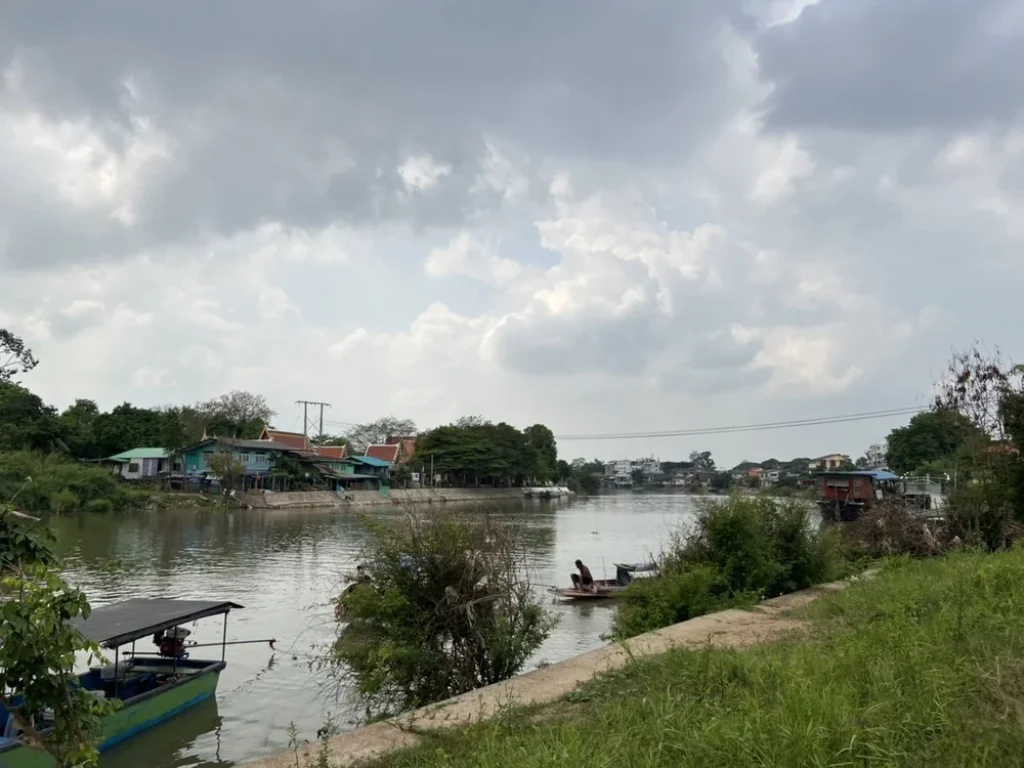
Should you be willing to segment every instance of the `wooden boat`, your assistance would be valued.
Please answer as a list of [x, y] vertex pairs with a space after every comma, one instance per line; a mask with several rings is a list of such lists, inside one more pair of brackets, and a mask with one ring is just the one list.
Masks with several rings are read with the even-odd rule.
[[[103, 752], [214, 697], [220, 673], [225, 667], [227, 616], [230, 610], [243, 607], [231, 602], [160, 599], [133, 599], [94, 609], [88, 619], [72, 622], [86, 638], [115, 652], [114, 664], [106, 667], [96, 667], [79, 676], [79, 684], [99, 697], [119, 700], [122, 706], [105, 718], [99, 750]], [[19, 739], [16, 724], [4, 706], [0, 703], [0, 768], [52, 768], [56, 764], [48, 754], [29, 748]], [[224, 615], [224, 631], [220, 661], [190, 659], [185, 639], [191, 633], [181, 625], [217, 615]], [[135, 647], [138, 640], [151, 637], [157, 648], [157, 653], [136, 652]], [[131, 650], [122, 655], [121, 648], [131, 645]], [[47, 712], [40, 714], [45, 725]]]
[[636, 574], [650, 574], [649, 578], [657, 573], [657, 567], [655, 563], [639, 564], [625, 564], [615, 563], [616, 579], [594, 579], [594, 586], [592, 590], [579, 589], [575, 587], [550, 587], [551, 593], [567, 600], [579, 601], [612, 599], [622, 594], [633, 580], [637, 578]]

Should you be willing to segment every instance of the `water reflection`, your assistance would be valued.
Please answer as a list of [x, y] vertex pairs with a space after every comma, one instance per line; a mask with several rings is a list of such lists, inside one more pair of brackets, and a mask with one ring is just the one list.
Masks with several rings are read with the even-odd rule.
[[[103, 760], [105, 768], [130, 766], [229, 765], [288, 748], [288, 723], [296, 722], [302, 738], [313, 739], [326, 711], [343, 712], [345, 703], [327, 699], [309, 670], [311, 648], [330, 640], [335, 625], [328, 601], [359, 561], [368, 536], [360, 514], [331, 510], [180, 511], [121, 516], [78, 516], [59, 520], [58, 545], [69, 579], [86, 590], [95, 605], [137, 596], [232, 599], [247, 607], [230, 615], [228, 640], [278, 638], [276, 653], [263, 644], [229, 647], [227, 668], [221, 676], [215, 721], [189, 717], [188, 725], [199, 728], [192, 739], [179, 719], [157, 733], [144, 735]], [[586, 561], [598, 579], [614, 573], [613, 562], [639, 560], [659, 550], [671, 528], [694, 513], [693, 498], [677, 495], [619, 494], [570, 503], [526, 502], [499, 507], [492, 514], [521, 527], [531, 578], [539, 587], [567, 583], [576, 558]], [[561, 621], [531, 663], [554, 662], [602, 645], [615, 608], [606, 603], [580, 605], [551, 604]], [[220, 622], [206, 620], [191, 628], [196, 642], [220, 642]], [[401, 509], [380, 508], [369, 514], [379, 520], [405, 514]], [[136, 756], [136, 763], [122, 757], [122, 750]]]

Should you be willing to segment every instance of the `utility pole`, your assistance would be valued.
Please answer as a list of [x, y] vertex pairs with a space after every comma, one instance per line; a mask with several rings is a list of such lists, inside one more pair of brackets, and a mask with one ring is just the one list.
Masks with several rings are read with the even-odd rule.
[[[316, 401], [298, 400], [295, 404], [303, 406], [303, 433], [308, 441], [309, 437], [309, 427], [319, 425], [317, 435], [320, 442], [322, 442], [324, 417], [324, 408], [329, 408], [332, 406], [328, 403]], [[309, 415], [309, 406], [319, 407], [319, 420], [317, 423], [316, 415], [311, 419]]]

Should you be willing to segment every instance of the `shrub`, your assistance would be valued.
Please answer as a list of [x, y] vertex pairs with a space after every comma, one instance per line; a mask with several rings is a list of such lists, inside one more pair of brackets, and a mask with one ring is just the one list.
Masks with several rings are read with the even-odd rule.
[[72, 508], [77, 508], [83, 503], [87, 504], [94, 499], [104, 499], [110, 502], [112, 509], [120, 511], [134, 505], [135, 501], [131, 493], [106, 467], [78, 462], [61, 455], [23, 451], [0, 453], [0, 500], [10, 500], [17, 494], [15, 505], [20, 509], [30, 512], [47, 512], [59, 509], [63, 512], [71, 502], [71, 494], [77, 501]]
[[102, 498], [95, 498], [88, 501], [85, 506], [85, 511], [92, 513], [107, 514], [113, 512], [114, 508], [113, 504], [110, 499]]
[[80, 500], [73, 492], [68, 489], [64, 489], [54, 494], [51, 498], [51, 510], [57, 513], [63, 513], [77, 511], [80, 505]]
[[372, 541], [364, 556], [371, 568], [372, 582], [342, 594], [338, 638], [323, 660], [335, 685], [354, 685], [372, 716], [394, 714], [507, 679], [518, 673], [532, 652], [543, 642], [554, 623], [533, 595], [525, 575], [524, 553], [515, 530], [492, 522], [487, 514], [458, 519], [449, 512], [437, 511], [418, 519], [409, 514], [399, 523], [372, 526]]
[[838, 576], [846, 569], [837, 538], [830, 532], [818, 532], [812, 523], [809, 506], [798, 501], [755, 497], [733, 497], [728, 500], [706, 504], [698, 515], [695, 526], [690, 530], [676, 533], [660, 560], [660, 577], [650, 580], [637, 580], [626, 591], [614, 621], [614, 633], [619, 637], [629, 637], [732, 605], [744, 604], [802, 589]]

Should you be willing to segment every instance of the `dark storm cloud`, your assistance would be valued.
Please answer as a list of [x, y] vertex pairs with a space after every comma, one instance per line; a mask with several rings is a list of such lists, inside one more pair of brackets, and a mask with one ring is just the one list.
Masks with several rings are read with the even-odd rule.
[[907, 129], [960, 129], [991, 120], [1003, 121], [1015, 118], [1024, 104], [1024, 17], [1018, 0], [825, 0], [806, 8], [795, 22], [769, 29], [758, 42], [762, 74], [777, 86], [768, 103], [770, 114], [769, 125], [780, 128], [822, 127], [854, 131], [899, 131]]
[[[139, 0], [41, 1], [10, 4], [0, 13], [0, 63], [18, 60], [24, 77], [19, 96], [50, 119], [86, 119], [114, 147], [123, 146], [133, 113], [145, 114], [170, 143], [171, 162], [147, 179], [139, 191], [134, 230], [125, 235], [113, 224], [87, 229], [63, 227], [68, 243], [51, 243], [42, 259], [52, 262], [116, 255], [150, 244], [212, 231], [229, 232], [271, 219], [308, 227], [335, 220], [366, 222], [400, 219], [424, 226], [458, 224], [478, 202], [469, 195], [490, 134], [510, 137], [532, 155], [610, 159], [647, 165], [685, 156], [700, 138], [715, 130], [726, 108], [727, 71], [716, 48], [716, 36], [730, 19], [739, 22], [738, 0], [713, 3], [651, 0], [626, 6], [612, 0], [482, 3], [474, 0], [280, 3], [257, 0], [143, 2]], [[453, 168], [428, 194], [407, 194], [395, 167], [414, 153], [427, 153]], [[32, 259], [15, 222], [5, 261], [26, 266]], [[139, 98], [134, 104], [124, 85], [130, 80]], [[349, 162], [331, 167], [338, 154]]]

